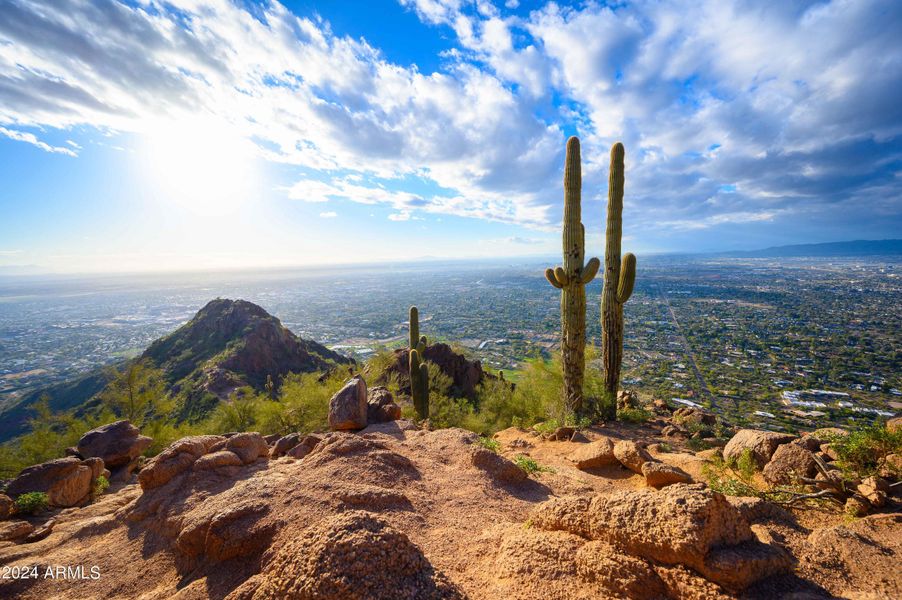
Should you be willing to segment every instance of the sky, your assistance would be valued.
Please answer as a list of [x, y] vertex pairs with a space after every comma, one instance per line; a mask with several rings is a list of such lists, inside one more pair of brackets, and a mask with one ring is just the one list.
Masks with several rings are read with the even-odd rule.
[[569, 135], [581, 137], [587, 256], [602, 255], [610, 146], [620, 140], [627, 147], [623, 250], [644, 253], [751, 249], [787, 244], [902, 237], [902, 3], [897, 0], [770, 1], [696, 0], [555, 3], [521, 0], [400, 0], [267, 2], [211, 0], [0, 0], [0, 271], [106, 272], [264, 267], [443, 258], [559, 255], [564, 147]]

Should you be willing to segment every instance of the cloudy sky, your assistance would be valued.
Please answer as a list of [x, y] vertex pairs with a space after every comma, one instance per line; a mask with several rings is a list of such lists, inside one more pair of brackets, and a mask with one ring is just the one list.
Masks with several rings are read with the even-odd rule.
[[411, 258], [538, 255], [558, 253], [563, 152], [566, 137], [579, 134], [583, 145], [583, 212], [590, 254], [602, 253], [608, 150], [619, 139], [628, 149], [624, 248], [640, 253], [754, 248], [793, 243], [902, 237], [902, 3], [897, 0], [768, 1], [712, 0], [558, 3], [521, 0], [401, 0], [264, 2], [212, 0], [0, 0], [0, 266], [37, 265], [57, 271], [81, 271], [289, 265]]

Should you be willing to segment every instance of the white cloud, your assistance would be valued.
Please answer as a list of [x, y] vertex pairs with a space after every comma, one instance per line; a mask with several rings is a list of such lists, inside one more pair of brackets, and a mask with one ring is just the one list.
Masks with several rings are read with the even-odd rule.
[[902, 155], [902, 45], [898, 38], [902, 4], [891, 0], [753, 3], [742, 0], [590, 2], [573, 7], [549, 3], [516, 14], [517, 1], [399, 0], [427, 24], [457, 35], [457, 46], [446, 53], [444, 70], [431, 73], [393, 63], [367, 42], [340, 36], [321, 20], [299, 18], [275, 1], [249, 12], [225, 0], [147, 0], [136, 5], [59, 0], [0, 3], [0, 133], [50, 151], [75, 155], [69, 148], [50, 146], [22, 128], [66, 129], [87, 125], [106, 131], [142, 132], [153, 121], [212, 114], [255, 142], [267, 159], [299, 166], [306, 175], [286, 191], [293, 199], [325, 203], [337, 198], [391, 207], [395, 221], [427, 212], [515, 223], [537, 229], [556, 229], [560, 213], [560, 174], [565, 131], [577, 130], [583, 141], [585, 219], [598, 223], [606, 183], [607, 149], [617, 138], [627, 145], [629, 233], [774, 223], [795, 213], [826, 219], [854, 200], [861, 205], [856, 218], [879, 214], [881, 224], [900, 220], [898, 165]]
[[333, 211], [325, 211], [325, 212], [318, 213], [321, 218], [335, 218], [338, 216], [337, 212]]
[[52, 146], [38, 139], [34, 134], [0, 127], [0, 134], [14, 140], [31, 144], [47, 152], [64, 154], [73, 157], [77, 156], [75, 152], [65, 147], [58, 147]]

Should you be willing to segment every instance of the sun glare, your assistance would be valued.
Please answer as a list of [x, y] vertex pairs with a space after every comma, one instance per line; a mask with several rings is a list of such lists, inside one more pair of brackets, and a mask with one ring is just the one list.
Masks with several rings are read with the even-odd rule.
[[235, 212], [258, 192], [258, 169], [253, 144], [226, 123], [210, 120], [193, 119], [184, 121], [169, 121], [157, 124], [145, 135], [140, 154], [141, 161], [156, 190], [164, 200], [201, 215], [227, 215]]

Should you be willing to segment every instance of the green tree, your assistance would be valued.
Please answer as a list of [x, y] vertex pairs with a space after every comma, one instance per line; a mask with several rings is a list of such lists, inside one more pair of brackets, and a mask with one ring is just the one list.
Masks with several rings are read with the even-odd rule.
[[116, 415], [128, 420], [139, 428], [143, 428], [153, 421], [165, 421], [174, 405], [168, 396], [162, 371], [156, 368], [148, 361], [132, 361], [121, 369], [114, 370], [114, 378], [100, 394], [101, 401]]

